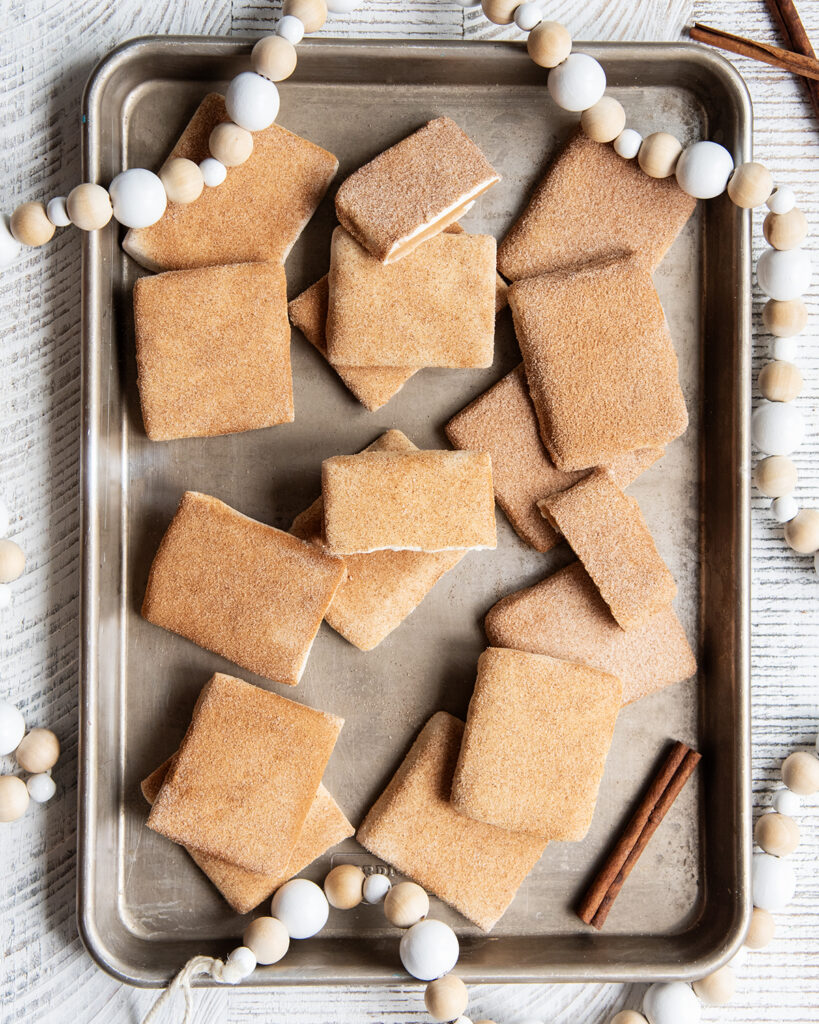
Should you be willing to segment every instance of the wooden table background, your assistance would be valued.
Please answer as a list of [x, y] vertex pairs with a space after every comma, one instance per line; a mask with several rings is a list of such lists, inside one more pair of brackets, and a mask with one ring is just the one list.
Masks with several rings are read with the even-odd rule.
[[[96, 968], [79, 941], [75, 922], [78, 617], [78, 523], [80, 323], [80, 270], [78, 233], [66, 230], [43, 252], [31, 250], [0, 276], [0, 494], [14, 515], [11, 533], [28, 555], [27, 572], [14, 586], [14, 606], [0, 614], [0, 696], [21, 705], [29, 725], [49, 725], [62, 737], [63, 756], [56, 770], [57, 797], [14, 824], [0, 826], [0, 858], [4, 879], [0, 894], [0, 994], [3, 1022], [139, 1024], [155, 994], [123, 987]], [[281, 4], [249, 0], [36, 0], [0, 0], [0, 79], [4, 83], [0, 111], [0, 207], [8, 211], [25, 199], [64, 193], [80, 179], [79, 115], [82, 86], [97, 59], [126, 38], [153, 33], [261, 35], [271, 29]], [[795, 747], [811, 745], [819, 723], [819, 583], [808, 560], [791, 554], [758, 498], [754, 498], [753, 780], [758, 806], [766, 806], [782, 758]], [[819, 815], [814, 797], [800, 814], [803, 842], [792, 858], [798, 875], [798, 894], [787, 912], [777, 916], [778, 935], [768, 949], [751, 954], [738, 971], [738, 993], [730, 1007], [703, 1010], [704, 1020], [749, 1024], [819, 1020], [819, 894], [815, 880], [819, 852]], [[768, 67], [737, 58], [754, 100], [756, 155], [771, 168], [777, 181], [794, 186], [810, 222], [809, 246], [819, 255], [818, 128], [800, 83]], [[423, 1021], [425, 1017], [418, 987], [377, 990], [352, 987], [255, 992], [225, 991], [199, 993], [199, 1020], [205, 1024], [246, 1021], [298, 1021], [304, 1024]], [[555, 985], [473, 988], [469, 1014], [511, 1024], [531, 1016], [559, 1024], [601, 1024], [622, 1006], [639, 1007], [643, 986]], [[332, 18], [325, 35], [450, 38], [516, 35], [488, 24], [478, 13], [440, 0], [369, 0], [356, 14]], [[567, 22], [578, 38], [675, 38], [692, 4], [686, 1], [552, 0], [547, 16]], [[808, 420], [807, 440], [797, 455], [802, 503], [819, 502], [819, 348], [814, 339], [819, 323], [819, 285], [808, 297], [812, 323], [801, 340], [800, 364], [807, 382], [800, 404]], [[694, 0], [696, 19], [760, 39], [777, 40], [764, 0]], [[800, 0], [804, 17], [819, 45], [819, 2]], [[767, 337], [755, 345], [755, 371], [766, 356]], [[760, 218], [756, 219], [755, 251], [762, 249]]]

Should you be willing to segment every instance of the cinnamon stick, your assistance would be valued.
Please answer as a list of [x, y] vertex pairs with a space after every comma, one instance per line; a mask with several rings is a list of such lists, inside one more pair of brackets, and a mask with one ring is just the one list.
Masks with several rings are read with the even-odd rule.
[[696, 23], [690, 28], [689, 33], [692, 39], [756, 60], [810, 79], [819, 80], [819, 62], [816, 58], [797, 53], [766, 43], [759, 42], [735, 35], [722, 30]]
[[624, 883], [660, 823], [687, 781], [702, 756], [683, 743], [676, 741], [669, 751], [663, 763], [646, 790], [635, 811], [592, 882], [577, 909], [578, 916], [586, 923], [600, 929]]
[[[777, 22], [784, 41], [790, 49], [809, 57], [817, 57], [814, 49], [793, 0], [768, 0], [769, 9]], [[806, 79], [805, 83], [815, 114], [819, 119], [819, 84], [812, 80]]]

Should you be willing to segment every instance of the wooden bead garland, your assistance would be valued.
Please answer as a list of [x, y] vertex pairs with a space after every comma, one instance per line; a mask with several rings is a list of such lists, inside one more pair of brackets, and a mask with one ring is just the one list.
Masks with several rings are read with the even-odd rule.
[[0, 756], [14, 755], [20, 769], [30, 774], [27, 781], [15, 775], [0, 775], [0, 823], [9, 823], [17, 820], [25, 814], [31, 799], [37, 803], [46, 803], [54, 794], [57, 788], [49, 772], [59, 758], [60, 746], [56, 735], [48, 729], [36, 728], [27, 733], [24, 717], [14, 705], [0, 701]]

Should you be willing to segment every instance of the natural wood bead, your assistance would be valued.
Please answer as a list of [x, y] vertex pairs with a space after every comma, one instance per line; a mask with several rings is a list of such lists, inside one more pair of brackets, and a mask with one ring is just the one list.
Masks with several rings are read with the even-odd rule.
[[638, 163], [641, 168], [648, 176], [659, 179], [670, 177], [674, 172], [677, 161], [682, 151], [682, 144], [672, 135], [665, 132], [657, 132], [645, 137], [638, 154]]
[[10, 775], [2, 775], [0, 779], [0, 823], [16, 821], [25, 813], [29, 803], [29, 794], [25, 783], [18, 777]]
[[408, 928], [425, 917], [429, 911], [429, 899], [425, 890], [414, 882], [401, 882], [390, 889], [384, 900], [384, 912], [388, 921], [397, 927]]
[[582, 112], [581, 117], [581, 125], [586, 135], [593, 140], [600, 143], [609, 143], [618, 137], [624, 129], [626, 121], [625, 111], [621, 103], [613, 97], [604, 95], [597, 103]]
[[700, 1000], [707, 1005], [715, 1006], [727, 1004], [735, 993], [736, 987], [735, 976], [731, 966], [725, 965], [706, 977], [693, 982], [693, 990]]
[[770, 912], [759, 908], [754, 907], [748, 932], [743, 944], [750, 949], [760, 949], [766, 947], [773, 938], [775, 931], [775, 921]]
[[612, 1018], [611, 1024], [648, 1024], [646, 1018], [639, 1012], [632, 1010], [622, 1010]]
[[14, 541], [7, 539], [0, 539], [0, 583], [5, 584], [13, 582], [21, 576], [25, 568], [25, 556], [22, 550]]
[[172, 158], [159, 170], [159, 176], [170, 202], [182, 204], [190, 203], [199, 198], [204, 187], [204, 179], [198, 164], [186, 158]]
[[35, 728], [25, 735], [17, 748], [15, 755], [18, 765], [25, 771], [35, 774], [43, 773], [53, 768], [59, 759], [60, 751], [60, 745], [57, 736], [50, 730], [43, 728]]
[[763, 164], [756, 162], [746, 162], [736, 168], [728, 182], [727, 187], [728, 195], [735, 205], [745, 209], [757, 207], [765, 203], [770, 196], [773, 188], [773, 179], [771, 173]]
[[251, 155], [253, 148], [253, 138], [250, 132], [231, 122], [222, 122], [214, 127], [209, 138], [209, 147], [211, 155], [226, 167], [233, 167], [244, 163]]
[[324, 891], [330, 905], [337, 909], [347, 910], [357, 906], [363, 901], [363, 886], [365, 879], [364, 873], [358, 866], [350, 864], [341, 864], [332, 869], [325, 878], [324, 885]]
[[805, 328], [808, 318], [807, 308], [801, 298], [786, 301], [768, 300], [763, 308], [762, 313], [763, 324], [768, 331], [775, 336], [785, 338], [797, 335]]
[[481, 4], [483, 12], [487, 19], [495, 24], [502, 25], [510, 24], [514, 19], [514, 14], [515, 10], [523, 0], [481, 0]]
[[26, 202], [17, 207], [12, 214], [10, 220], [10, 230], [15, 239], [23, 245], [35, 247], [45, 244], [54, 236], [55, 227], [48, 218], [44, 204], [37, 202]]
[[[802, 554], [812, 554], [819, 550], [819, 511], [812, 509], [803, 509], [791, 520], [785, 526], [785, 541], [796, 552]], [[804, 755], [812, 761], [815, 784], [811, 792], [815, 792], [819, 787], [819, 759], [811, 755]], [[802, 791], [793, 787], [786, 781], [786, 786], [801, 795], [806, 795]], [[795, 754], [790, 757], [799, 758], [800, 754]]]
[[530, 59], [539, 66], [546, 68], [554, 68], [570, 55], [572, 47], [572, 39], [567, 29], [560, 23], [553, 21], [543, 21], [530, 32], [527, 42], [527, 49]]
[[808, 228], [806, 216], [799, 208], [795, 207], [785, 214], [768, 213], [763, 223], [763, 233], [766, 240], [773, 248], [780, 250], [790, 250], [798, 247], [806, 237]]
[[468, 991], [466, 986], [460, 978], [452, 974], [448, 974], [443, 977], [429, 983], [425, 991], [424, 1000], [426, 1008], [434, 1020], [443, 1024], [450, 1021], [454, 1021], [465, 1012], [468, 1002]]
[[[811, 795], [819, 791], [819, 758], [808, 752], [801, 751], [793, 753], [782, 763], [782, 776], [785, 786], [793, 792], [801, 796]], [[819, 529], [819, 513], [815, 513], [817, 520], [817, 529]]]
[[250, 922], [243, 935], [243, 943], [256, 957], [259, 965], [271, 965], [280, 961], [289, 949], [290, 941], [287, 929], [283, 923], [277, 919], [267, 916], [257, 918]]
[[782, 360], [777, 360], [768, 363], [760, 370], [758, 381], [759, 389], [763, 397], [771, 401], [782, 402], [790, 402], [799, 395], [802, 389], [803, 381], [801, 373], [795, 364]]
[[251, 62], [254, 71], [273, 82], [281, 81], [289, 77], [296, 68], [297, 60], [297, 54], [296, 49], [291, 42], [282, 36], [272, 35], [259, 39], [253, 48], [251, 55]]
[[113, 215], [113, 210], [110, 198], [107, 191], [102, 186], [92, 183], [83, 183], [72, 190], [69, 194], [66, 201], [68, 215], [75, 226], [86, 231], [98, 230], [107, 225]]
[[771, 456], [759, 461], [754, 470], [754, 483], [758, 490], [764, 495], [771, 498], [777, 498], [789, 494], [795, 489], [797, 482], [797, 470], [795, 465], [787, 456]]
[[297, 17], [304, 25], [304, 32], [311, 33], [320, 30], [326, 22], [328, 12], [325, 0], [285, 0], [283, 7], [283, 14]]
[[790, 817], [777, 813], [766, 813], [759, 818], [755, 826], [754, 835], [757, 844], [767, 853], [777, 856], [785, 856], [793, 852], [799, 846], [800, 834], [797, 823]]

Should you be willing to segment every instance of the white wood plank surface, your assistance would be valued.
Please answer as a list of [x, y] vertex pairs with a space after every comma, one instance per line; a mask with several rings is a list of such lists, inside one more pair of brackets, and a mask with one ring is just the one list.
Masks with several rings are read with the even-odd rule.
[[[0, 896], [0, 1016], [4, 1022], [138, 1024], [155, 995], [123, 987], [96, 969], [77, 937], [75, 920], [76, 756], [78, 635], [78, 499], [80, 266], [77, 233], [63, 232], [44, 254], [33, 250], [0, 276], [0, 494], [14, 514], [11, 533], [28, 554], [28, 571], [14, 587], [14, 605], [0, 615], [0, 696], [22, 706], [29, 725], [51, 725], [63, 740], [56, 799], [12, 825], [0, 826], [0, 861], [5, 879]], [[117, 43], [140, 34], [185, 32], [254, 35], [269, 29], [281, 5], [241, 0], [105, 0], [0, 0], [0, 208], [8, 211], [25, 199], [64, 193], [79, 180], [79, 115], [82, 86], [95, 62]], [[807, 560], [789, 552], [759, 498], [755, 498], [753, 615], [754, 789], [761, 807], [777, 782], [779, 761], [792, 749], [812, 743], [819, 723], [819, 584]], [[793, 859], [800, 885], [791, 909], [778, 917], [778, 935], [768, 949], [751, 955], [739, 970], [739, 992], [730, 1007], [704, 1010], [703, 1020], [745, 1024], [819, 1020], [819, 893], [815, 878], [819, 851], [817, 799], [811, 798], [800, 817], [803, 841]], [[752, 93], [756, 115], [756, 152], [780, 181], [794, 185], [810, 222], [809, 246], [817, 258], [819, 234], [819, 128], [799, 83], [766, 66], [735, 60]], [[401, 1022], [425, 1020], [419, 989], [315, 988], [266, 993], [223, 991], [199, 994], [201, 1022]], [[640, 1006], [641, 986], [552, 986], [477, 987], [471, 992], [470, 1016], [511, 1024], [529, 1016], [561, 1024], [599, 1024], [622, 1006]], [[449, 38], [509, 36], [471, 11], [437, 0], [370, 0], [361, 11], [329, 23], [326, 34]], [[564, 19], [588, 38], [676, 35], [688, 4], [669, 0], [653, 3], [553, 0], [548, 16]], [[812, 327], [802, 337], [799, 360], [807, 383], [799, 403], [808, 421], [807, 439], [797, 455], [802, 504], [819, 504], [819, 287], [808, 296]], [[764, 0], [694, 0], [696, 19], [760, 39], [777, 39]], [[819, 3], [801, 0], [802, 14], [819, 44]], [[755, 343], [755, 370], [766, 358], [767, 338]], [[755, 249], [762, 249], [760, 223], [755, 224]]]

